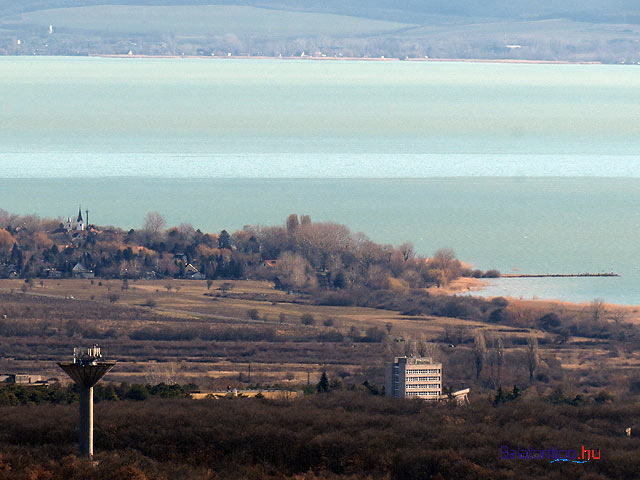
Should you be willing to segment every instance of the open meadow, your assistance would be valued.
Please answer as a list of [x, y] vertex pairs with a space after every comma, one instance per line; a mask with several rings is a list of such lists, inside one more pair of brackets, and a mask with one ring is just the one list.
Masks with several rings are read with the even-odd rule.
[[[552, 331], [561, 327], [540, 323], [539, 318], [584, 318], [585, 329], [594, 313], [594, 306], [510, 300], [502, 319], [465, 318], [464, 312], [449, 316], [400, 313], [391, 309], [350, 306], [317, 305], [307, 294], [278, 291], [267, 281], [126, 280], [84, 279], [35, 280], [29, 285], [23, 280], [0, 280], [0, 371], [6, 373], [29, 373], [66, 380], [54, 362], [69, 359], [74, 346], [101, 344], [107, 357], [119, 363], [105, 380], [113, 382], [147, 383], [196, 383], [202, 390], [261, 384], [297, 388], [309, 382], [316, 383], [322, 371], [346, 384], [382, 384], [384, 362], [411, 351], [432, 355], [444, 362], [445, 385], [455, 389], [472, 386], [472, 395], [483, 395], [499, 386], [516, 384], [534, 397], [560, 387], [566, 392], [590, 394], [608, 390], [626, 396], [640, 387], [634, 372], [640, 363], [632, 338], [638, 320], [636, 308], [599, 305], [602, 320], [631, 334], [629, 342], [612, 335], [575, 330], [575, 334]], [[527, 342], [532, 334], [538, 339], [540, 360], [533, 373], [528, 371]], [[485, 364], [478, 375], [475, 361], [479, 331], [488, 341]], [[492, 357], [502, 345], [501, 361]]]

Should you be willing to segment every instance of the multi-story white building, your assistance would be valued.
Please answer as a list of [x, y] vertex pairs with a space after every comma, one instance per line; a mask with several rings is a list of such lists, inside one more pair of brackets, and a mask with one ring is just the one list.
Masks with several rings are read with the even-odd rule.
[[434, 400], [440, 399], [442, 392], [442, 363], [435, 363], [431, 358], [425, 357], [395, 357], [393, 362], [387, 362], [385, 365], [385, 390], [387, 395], [398, 398], [418, 398]]

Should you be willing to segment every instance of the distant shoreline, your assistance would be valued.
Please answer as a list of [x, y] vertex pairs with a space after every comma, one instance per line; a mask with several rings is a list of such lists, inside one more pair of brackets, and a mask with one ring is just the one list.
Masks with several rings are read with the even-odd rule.
[[590, 273], [568, 274], [501, 274], [501, 278], [566, 278], [589, 277], [619, 277], [620, 275], [613, 272], [607, 273]]
[[356, 57], [312, 56], [261, 56], [241, 55], [219, 56], [189, 55], [158, 55], [136, 54], [89, 54], [88, 57], [109, 58], [123, 58], [178, 59], [182, 58], [187, 59], [237, 59], [272, 60], [293, 60], [316, 61], [361, 61], [398, 62], [402, 61], [413, 62], [440, 62], [487, 63], [524, 64], [556, 64], [579, 65], [601, 65], [603, 62], [595, 61], [587, 61], [575, 62], [559, 60], [537, 60], [515, 59], [466, 59], [444, 58], [423, 58], [415, 57], [402, 59], [389, 57]]

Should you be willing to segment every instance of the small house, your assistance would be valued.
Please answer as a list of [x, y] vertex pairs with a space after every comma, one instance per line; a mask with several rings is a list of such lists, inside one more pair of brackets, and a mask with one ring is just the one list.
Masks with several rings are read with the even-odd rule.
[[86, 268], [83, 264], [79, 263], [78, 263], [72, 268], [73, 278], [88, 279], [90, 279], [95, 277], [94, 272]]

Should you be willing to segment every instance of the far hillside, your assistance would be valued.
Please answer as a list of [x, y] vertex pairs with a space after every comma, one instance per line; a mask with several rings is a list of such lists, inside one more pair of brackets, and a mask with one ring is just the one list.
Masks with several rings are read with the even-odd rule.
[[64, 55], [119, 54], [229, 56], [320, 57], [450, 58], [519, 59], [557, 61], [596, 61], [610, 63], [635, 63], [640, 59], [636, 39], [640, 30], [640, 8], [636, 2], [625, 0], [606, 2], [599, 0], [559, 2], [515, 2], [419, 1], [394, 2], [386, 0], [345, 2], [251, 1], [118, 0], [109, 2], [97, 0], [30, 0], [23, 2], [5, 1], [0, 2], [0, 53], [14, 55]]

